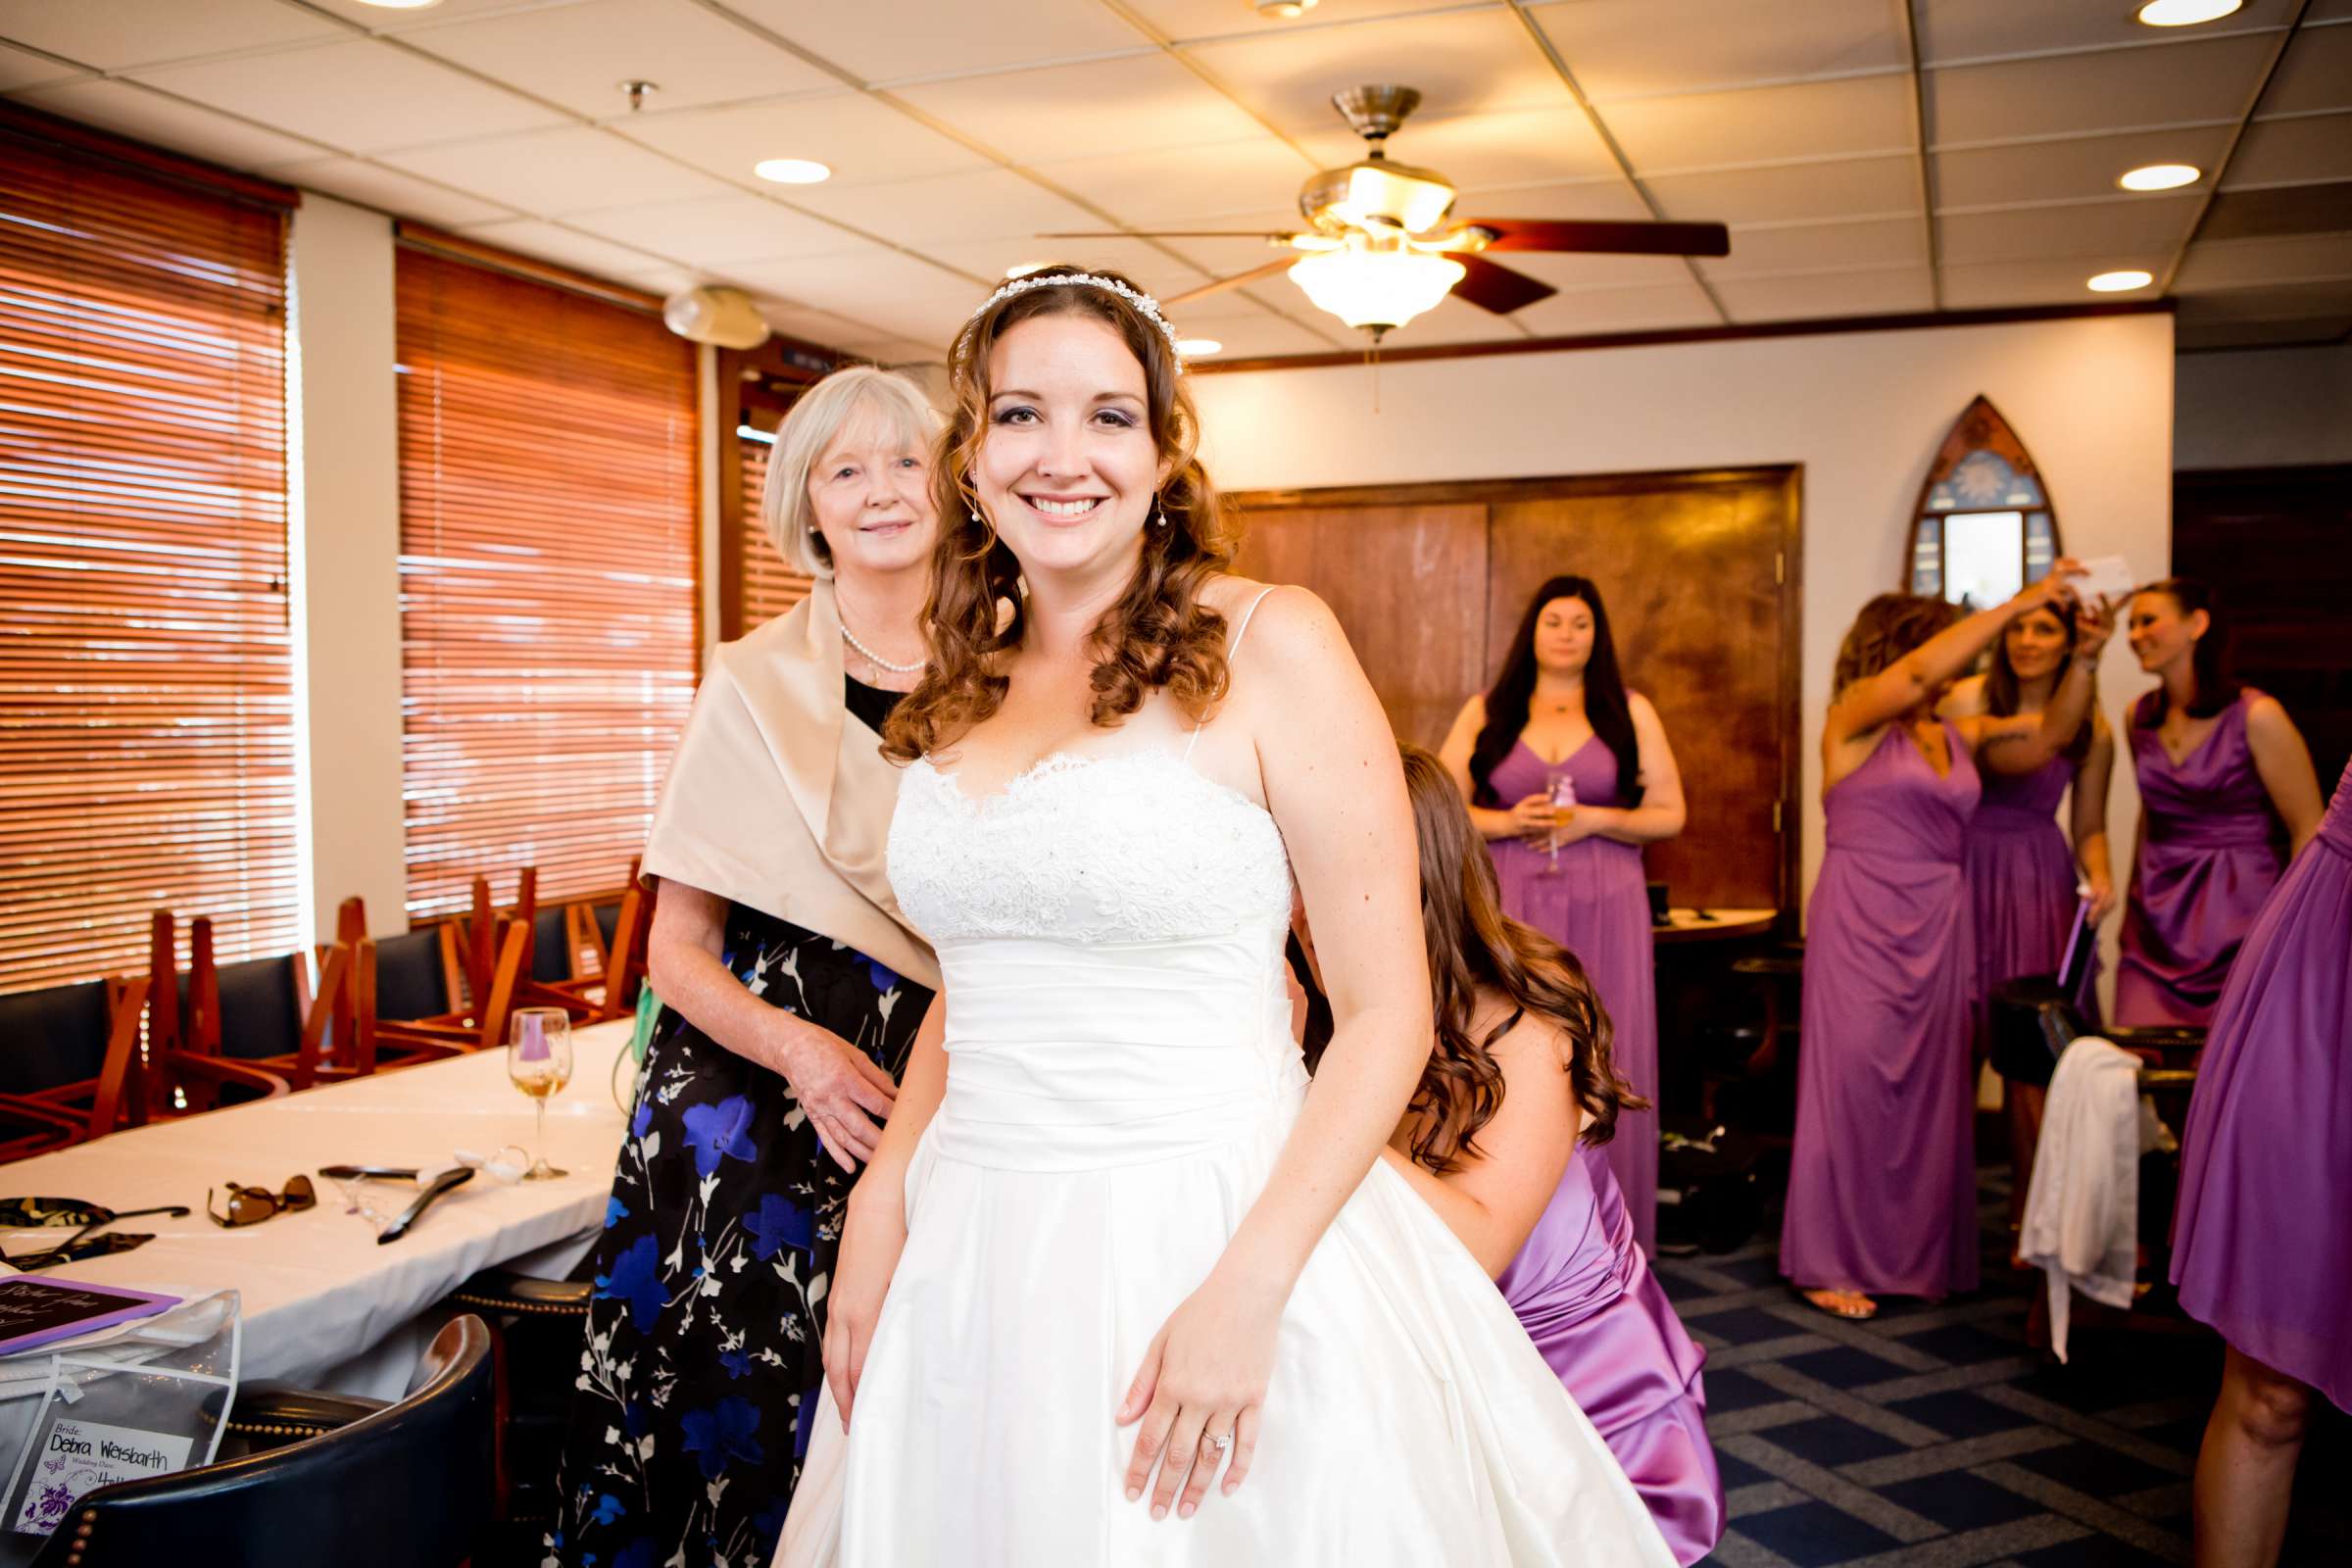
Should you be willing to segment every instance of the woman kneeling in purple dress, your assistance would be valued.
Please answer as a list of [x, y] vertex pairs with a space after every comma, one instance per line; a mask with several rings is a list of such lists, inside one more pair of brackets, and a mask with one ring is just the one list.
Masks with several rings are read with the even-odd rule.
[[[1626, 1472], [1681, 1564], [1696, 1563], [1722, 1537], [1725, 1495], [1704, 1425], [1703, 1353], [1689, 1338], [1638, 1247], [1628, 1206], [1600, 1148], [1613, 1134], [1620, 1109], [1644, 1108], [1613, 1065], [1609, 1017], [1576, 957], [1537, 930], [1502, 915], [1494, 871], [1447, 769], [1426, 750], [1401, 747], [1419, 845], [1421, 904], [1436, 1008], [1436, 1046], [1415, 1097], [1383, 1157], [1407, 1178], [1491, 1275], [1542, 1352]], [[1311, 974], [1320, 981], [1303, 908], [1294, 908], [1294, 928]], [[1310, 1023], [1307, 1044], [1310, 1060], [1321, 1043]]]
[[1980, 799], [1979, 767], [2028, 773], [2057, 757], [2088, 715], [2095, 662], [2111, 631], [2102, 606], [2078, 609], [2076, 654], [2040, 714], [1933, 716], [1950, 681], [2018, 618], [2064, 596], [2081, 566], [2065, 560], [2005, 605], [1965, 617], [1942, 600], [1888, 593], [1865, 606], [1840, 648], [1822, 743], [1826, 850], [1807, 913], [1794, 1148], [1781, 1248], [1781, 1270], [1815, 1307], [1844, 1318], [1873, 1316], [1876, 1293], [1935, 1298], [1975, 1288], [1979, 1278], [1970, 1062], [1974, 935], [1962, 839]]

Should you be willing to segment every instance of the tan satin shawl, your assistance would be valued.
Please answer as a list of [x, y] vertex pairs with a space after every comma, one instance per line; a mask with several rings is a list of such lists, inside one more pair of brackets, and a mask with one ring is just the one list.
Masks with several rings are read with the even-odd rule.
[[886, 874], [886, 844], [901, 773], [879, 756], [879, 736], [845, 709], [842, 642], [832, 584], [820, 578], [805, 603], [740, 640], [718, 646], [701, 685], [654, 817], [642, 866], [645, 872], [690, 885], [837, 940], [936, 991], [941, 981], [933, 952], [903, 922]]

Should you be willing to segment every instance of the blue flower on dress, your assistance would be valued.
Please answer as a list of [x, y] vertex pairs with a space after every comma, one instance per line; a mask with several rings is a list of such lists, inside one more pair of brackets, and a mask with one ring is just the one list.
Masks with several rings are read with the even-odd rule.
[[659, 1274], [658, 1243], [652, 1234], [639, 1237], [614, 1261], [612, 1274], [596, 1276], [597, 1297], [627, 1301], [634, 1329], [640, 1334], [652, 1331], [666, 1303], [666, 1293]]
[[897, 988], [901, 983], [901, 976], [877, 960], [867, 956], [864, 961], [868, 975], [877, 993], [887, 993]]
[[739, 1095], [727, 1097], [715, 1105], [694, 1105], [684, 1113], [685, 1143], [694, 1152], [698, 1177], [708, 1178], [717, 1169], [722, 1155], [749, 1160], [758, 1152], [748, 1135], [753, 1112], [749, 1097]]
[[789, 1501], [788, 1496], [776, 1496], [753, 1519], [752, 1527], [763, 1553], [773, 1555], [774, 1544], [780, 1538]]
[[719, 1363], [727, 1372], [731, 1380], [741, 1378], [749, 1373], [751, 1365], [751, 1355], [747, 1348], [739, 1347], [733, 1349], [721, 1351], [718, 1356]]
[[808, 1210], [776, 1194], [762, 1194], [758, 1208], [744, 1219], [745, 1230], [752, 1237], [754, 1258], [762, 1261], [772, 1258], [779, 1250], [787, 1247], [806, 1251], [812, 1244], [812, 1216]]
[[600, 1526], [610, 1526], [624, 1514], [625, 1509], [620, 1499], [609, 1493], [600, 1495], [592, 1515], [593, 1521]]
[[655, 1103], [650, 1095], [641, 1095], [630, 1124], [632, 1138], [642, 1139], [650, 1128]]
[[657, 1548], [655, 1542], [649, 1538], [640, 1537], [621, 1549], [613, 1560], [612, 1568], [656, 1568]]
[[721, 1399], [714, 1407], [686, 1412], [680, 1423], [683, 1451], [697, 1455], [705, 1480], [715, 1480], [734, 1459], [757, 1465], [763, 1460], [763, 1451], [757, 1436], [760, 1411], [750, 1401], [734, 1395]]
[[617, 1196], [609, 1197], [607, 1215], [604, 1222], [604, 1229], [611, 1229], [622, 1219], [629, 1215], [630, 1210]]

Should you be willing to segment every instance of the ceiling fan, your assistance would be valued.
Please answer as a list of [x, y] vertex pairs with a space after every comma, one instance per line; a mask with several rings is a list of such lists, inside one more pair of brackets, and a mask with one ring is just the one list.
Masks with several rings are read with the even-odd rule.
[[[1374, 340], [1439, 303], [1449, 291], [1492, 314], [1510, 314], [1557, 292], [1539, 279], [1488, 259], [1487, 253], [1511, 251], [1723, 257], [1729, 254], [1728, 229], [1720, 222], [1560, 220], [1451, 217], [1457, 188], [1439, 172], [1390, 161], [1384, 144], [1421, 100], [1410, 86], [1376, 84], [1349, 88], [1332, 96], [1334, 107], [1370, 145], [1367, 157], [1344, 168], [1319, 172], [1302, 185], [1298, 202], [1309, 227], [1298, 231], [1143, 231], [1143, 237], [1257, 237], [1292, 254], [1162, 300], [1175, 306], [1287, 271], [1317, 306], [1369, 332]], [[1128, 238], [1133, 232], [1096, 231], [1044, 235], [1049, 238]]]

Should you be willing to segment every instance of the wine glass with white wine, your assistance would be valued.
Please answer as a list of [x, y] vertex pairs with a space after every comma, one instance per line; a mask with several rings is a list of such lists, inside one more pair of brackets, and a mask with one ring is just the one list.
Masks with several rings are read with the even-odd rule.
[[572, 1074], [573, 1060], [568, 1014], [561, 1007], [527, 1007], [515, 1009], [511, 1018], [507, 1059], [509, 1078], [521, 1093], [532, 1098], [537, 1111], [536, 1155], [522, 1180], [544, 1180], [562, 1177], [568, 1173], [548, 1163], [545, 1152], [545, 1122], [547, 1100], [564, 1089]]

